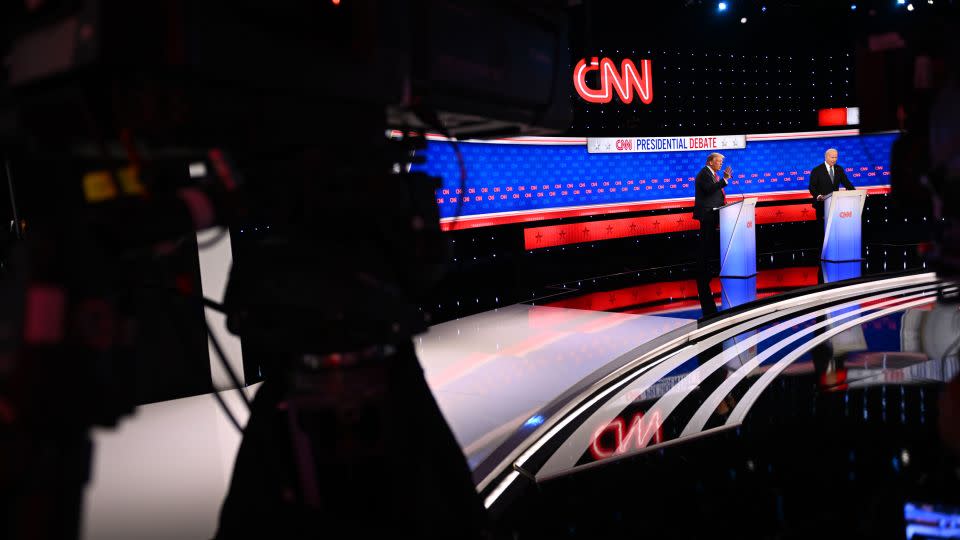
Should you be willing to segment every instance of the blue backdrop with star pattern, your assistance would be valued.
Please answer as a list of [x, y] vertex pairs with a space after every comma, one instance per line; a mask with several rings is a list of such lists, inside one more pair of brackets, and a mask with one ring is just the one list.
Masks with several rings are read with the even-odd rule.
[[[457, 197], [462, 198], [460, 215], [471, 216], [509, 212], [533, 212], [585, 206], [649, 202], [694, 197], [694, 176], [703, 167], [709, 151], [611, 154], [588, 154], [585, 145], [538, 145], [459, 142], [467, 173], [465, 191], [460, 194], [460, 170], [452, 144], [444, 141], [430, 141], [425, 151], [427, 162], [412, 168], [442, 178], [442, 187], [435, 192], [441, 217], [455, 217], [458, 205]], [[724, 151], [726, 165], [732, 166], [736, 184], [727, 188], [727, 194], [757, 194], [808, 189], [808, 171], [823, 161], [824, 150], [838, 148], [840, 163], [855, 186], [889, 185], [890, 148], [897, 134], [868, 135], [763, 141], [748, 141], [745, 149]]]

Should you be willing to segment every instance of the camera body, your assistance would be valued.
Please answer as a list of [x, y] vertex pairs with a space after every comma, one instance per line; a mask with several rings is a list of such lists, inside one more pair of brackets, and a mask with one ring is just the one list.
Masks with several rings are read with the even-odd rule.
[[[428, 327], [415, 298], [439, 278], [446, 260], [435, 195], [438, 179], [408, 170], [427, 129], [458, 138], [560, 132], [568, 127], [566, 2], [552, 0], [521, 6], [509, 2], [250, 0], [34, 0], [0, 5], [0, 53], [5, 59], [0, 77], [0, 148], [19, 174], [27, 240], [18, 243], [0, 295], [10, 299], [0, 317], [0, 327], [13, 329], [0, 344], [0, 414], [0, 435], [20, 452], [0, 465], [0, 477], [15, 476], [4, 496], [10, 519], [0, 518], [0, 536], [75, 537], [82, 489], [89, 472], [89, 426], [113, 424], [133, 407], [128, 395], [116, 396], [136, 384], [129, 372], [110, 367], [134, 365], [131, 298], [139, 269], [156, 263], [200, 229], [217, 225], [248, 233], [232, 234], [233, 267], [223, 305], [229, 328], [242, 337], [244, 356], [262, 354], [265, 378], [244, 433], [288, 431], [289, 441], [273, 440], [255, 454], [290, 463], [305, 487], [320, 478], [309, 472], [343, 453], [326, 453], [315, 432], [334, 413], [334, 424], [345, 428], [364, 424], [345, 411], [381, 411], [382, 395], [393, 396], [388, 412], [414, 419], [422, 435], [398, 447], [401, 437], [387, 437], [395, 446], [368, 449], [379, 457], [425, 458], [416, 445], [433, 439], [430, 468], [437, 478], [421, 492], [443, 494], [436, 503], [472, 513], [439, 512], [461, 527], [483, 514], [465, 464], [420, 372], [409, 337]], [[374, 345], [404, 351], [380, 360], [373, 372], [390, 375], [387, 395], [362, 368], [344, 371], [352, 388], [373, 389], [355, 408], [317, 398], [317, 386], [289, 381], [328, 382], [335, 372], [307, 370], [291, 359], [364, 351]], [[222, 522], [243, 528], [252, 514], [265, 523], [276, 523], [291, 501], [259, 499], [261, 491], [244, 489], [244, 479], [264, 466], [245, 457], [249, 445], [265, 444], [259, 436], [245, 436]], [[97, 389], [97, 410], [87, 413], [74, 393], [42, 392], [48, 379], [82, 390]], [[39, 321], [39, 329], [66, 328], [52, 346], [18, 338]], [[91, 320], [85, 306], [100, 306], [101, 326], [79, 324], [76, 333], [65, 322]], [[173, 291], [201, 306], [202, 298], [188, 287]], [[189, 166], [203, 161], [210, 173], [193, 178]], [[36, 318], [32, 306], [47, 314], [67, 313], [67, 318]], [[294, 463], [286, 445], [302, 449]], [[41, 471], [69, 470], [55, 479]], [[59, 366], [71, 358], [69, 379]], [[49, 499], [28, 498], [34, 492], [51, 494]]]

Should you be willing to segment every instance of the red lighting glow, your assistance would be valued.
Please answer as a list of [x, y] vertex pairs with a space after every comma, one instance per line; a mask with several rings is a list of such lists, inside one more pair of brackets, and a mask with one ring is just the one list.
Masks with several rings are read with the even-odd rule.
[[[650, 104], [653, 98], [651, 68], [651, 61], [647, 59], [640, 61], [640, 67], [639, 72], [633, 61], [623, 58], [619, 74], [613, 61], [607, 57], [598, 61], [598, 57], [593, 57], [588, 65], [587, 59], [581, 59], [574, 68], [573, 77], [574, 86], [578, 94], [585, 100], [592, 103], [609, 103], [613, 97], [613, 87], [624, 104], [630, 104], [633, 100], [634, 87], [643, 104]], [[588, 87], [585, 80], [587, 73], [600, 70], [600, 89], [595, 89]]]
[[646, 447], [644, 441], [652, 439], [655, 444], [662, 442], [663, 437], [659, 412], [655, 411], [648, 420], [644, 422], [644, 416], [642, 412], [636, 413], [631, 420], [628, 428], [623, 418], [619, 417], [596, 430], [589, 449], [592, 457], [596, 460], [606, 459], [615, 455], [621, 455], [629, 451]]
[[[696, 279], [644, 284], [612, 291], [604, 291], [589, 293], [548, 303], [547, 306], [594, 311], [616, 311], [634, 306], [642, 306], [646, 304], [661, 304], [677, 300], [688, 299], [696, 299], [698, 293]], [[710, 281], [710, 288], [713, 293], [719, 293], [721, 288], [719, 279], [715, 278]]]
[[843, 126], [847, 125], [847, 108], [831, 108], [829, 109], [820, 109], [818, 112], [818, 125], [823, 127], [830, 126]]
[[[664, 199], [624, 204], [620, 203], [594, 205], [569, 209], [557, 209], [547, 208], [497, 215], [483, 214], [472, 216], [462, 216], [456, 219], [449, 217], [441, 219], [441, 230], [446, 231], [458, 230], [515, 223], [525, 223], [565, 218], [574, 218], [654, 210], [660, 210], [680, 208], [692, 208], [694, 201], [692, 196], [688, 198]], [[770, 201], [810, 200], [810, 195], [807, 190], [751, 195], [757, 197], [760, 202]], [[865, 189], [869, 195], [885, 194], [890, 193], [890, 186], [873, 186]], [[769, 223], [760, 217], [761, 210], [769, 207], [757, 207], [757, 224]], [[725, 199], [729, 203], [742, 199], [740, 195], [730, 195]], [[800, 219], [769, 221], [770, 222], [797, 221]], [[805, 205], [808, 212], [813, 212], [812, 207]], [[814, 219], [810, 213], [810, 217], [804, 217], [803, 220]], [[447, 199], [437, 199], [439, 204]], [[888, 175], [890, 171], [883, 171], [883, 175]], [[852, 173], [855, 177], [861, 173]], [[455, 204], [456, 199], [451, 197]], [[803, 174], [809, 174], [808, 170]], [[797, 211], [802, 212], [802, 208]]]
[[699, 222], [693, 219], [692, 213], [682, 213], [654, 216], [647, 216], [581, 223], [528, 228], [524, 230], [525, 249], [535, 249], [626, 237], [697, 230], [699, 229]]
[[[524, 232], [525, 249], [536, 249], [620, 238], [698, 230], [700, 223], [692, 219], [692, 213], [683, 213], [654, 216], [645, 216], [608, 220], [601, 220], [571, 224], [527, 228]], [[781, 205], [756, 208], [755, 223], [761, 224], [806, 221], [815, 220], [815, 212], [811, 206], [803, 205]]]

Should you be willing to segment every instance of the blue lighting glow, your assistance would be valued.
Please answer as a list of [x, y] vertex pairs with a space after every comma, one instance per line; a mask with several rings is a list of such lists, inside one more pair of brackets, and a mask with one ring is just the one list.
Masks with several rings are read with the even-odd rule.
[[718, 3], [718, 10], [721, 11], [725, 11], [727, 8], [727, 3], [725, 2], [722, 2]]
[[542, 415], [537, 415], [530, 418], [524, 423], [524, 427], [533, 427], [541, 425], [545, 419]]
[[857, 5], [852, 3], [850, 7], [851, 11], [855, 11], [857, 9]]

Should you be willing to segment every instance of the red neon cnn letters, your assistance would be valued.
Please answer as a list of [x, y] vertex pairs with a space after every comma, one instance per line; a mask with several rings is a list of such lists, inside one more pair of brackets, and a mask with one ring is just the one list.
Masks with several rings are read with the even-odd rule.
[[[628, 104], [632, 102], [635, 88], [641, 101], [645, 104], [650, 104], [653, 98], [651, 61], [647, 59], [641, 60], [639, 71], [632, 60], [623, 58], [619, 74], [613, 61], [608, 58], [599, 59], [594, 56], [588, 64], [586, 59], [581, 59], [576, 65], [573, 72], [573, 83], [578, 94], [585, 100], [592, 103], [609, 103], [613, 97], [612, 87], [616, 91], [623, 103]], [[600, 89], [593, 89], [588, 87], [585, 80], [587, 73], [600, 70]]]
[[[646, 446], [646, 442], [652, 439], [655, 444], [661, 443], [663, 438], [660, 412], [656, 409], [648, 420], [644, 420], [644, 415], [641, 411], [634, 415], [628, 428], [623, 418], [617, 417], [609, 423], [600, 427], [594, 433], [589, 450], [594, 460], [601, 460], [616, 455], [621, 455], [633, 449], [639, 449]], [[604, 447], [601, 439], [608, 430], [613, 434], [613, 447]]]

